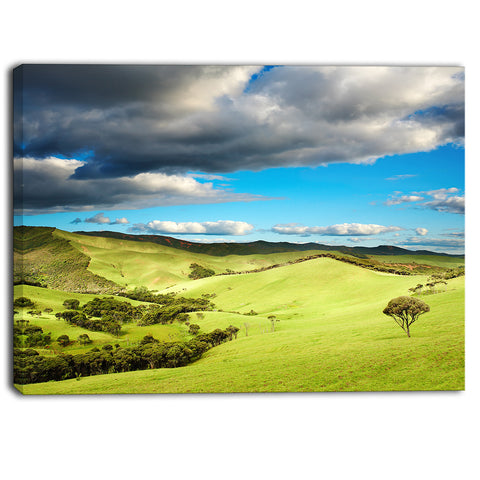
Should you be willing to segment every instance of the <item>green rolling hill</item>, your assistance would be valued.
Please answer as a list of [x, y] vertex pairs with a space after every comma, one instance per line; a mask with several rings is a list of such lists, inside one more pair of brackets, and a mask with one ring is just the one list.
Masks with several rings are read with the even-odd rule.
[[[46, 227], [14, 227], [14, 284], [27, 284], [82, 293], [114, 293], [140, 286], [158, 290], [173, 286], [188, 279], [191, 264], [196, 263], [213, 270], [218, 274], [230, 271], [239, 272], [255, 270], [296, 261], [315, 255], [328, 254], [376, 268], [389, 266], [393, 269], [400, 269], [406, 272], [429, 274], [437, 268], [454, 268], [464, 265], [464, 258], [458, 256], [436, 255], [431, 252], [421, 253], [393, 247], [380, 247], [368, 250], [373, 253], [366, 255], [363, 247], [330, 247], [312, 243], [301, 245], [282, 243], [256, 242], [244, 244], [197, 244], [159, 236], [138, 236], [110, 232], [72, 233]], [[385, 254], [374, 253], [382, 250]]]
[[[144, 285], [161, 293], [174, 292], [187, 298], [211, 294], [216, 309], [199, 314], [189, 313], [190, 322], [199, 324], [202, 333], [233, 325], [239, 328], [238, 338], [207, 351], [200, 360], [181, 368], [166, 368], [100, 375], [69, 380], [25, 385], [18, 387], [26, 394], [157, 393], [202, 392], [257, 392], [405, 390], [464, 390], [464, 277], [452, 278], [435, 294], [419, 295], [431, 308], [412, 326], [412, 337], [408, 338], [390, 317], [383, 315], [382, 310], [391, 298], [410, 294], [409, 288], [427, 282], [428, 273], [463, 264], [463, 259], [432, 255], [420, 256], [413, 253], [404, 257], [407, 263], [430, 264], [421, 275], [396, 275], [364, 268], [331, 258], [318, 258], [292, 263], [321, 251], [292, 251], [263, 254], [214, 256], [142, 241], [70, 233], [51, 229], [30, 231], [24, 248], [16, 247], [17, 254], [29, 255], [30, 266], [41, 265], [39, 252], [51, 251], [55, 247], [64, 255], [80, 259], [73, 274], [89, 280], [93, 286], [108, 285], [112, 291], [68, 291], [74, 281], [61, 282], [62, 286], [45, 288], [32, 285], [16, 285], [15, 297], [28, 296], [43, 313], [29, 317], [22, 309], [14, 318], [29, 318], [30, 322], [57, 336], [66, 333], [73, 339], [85, 331], [92, 337], [93, 345], [83, 347], [75, 343], [60, 350], [64, 354], [77, 354], [108, 343], [122, 348], [140, 341], [145, 335], [152, 335], [162, 341], [176, 340], [183, 341], [193, 338], [184, 324], [178, 323], [141, 327], [133, 323], [125, 324], [119, 338], [104, 332], [90, 332], [55, 317], [65, 298], [76, 298], [83, 304], [99, 294]], [[213, 276], [196, 280], [188, 278], [189, 266], [193, 261], [223, 274], [226, 270], [249, 271], [280, 265], [274, 268], [249, 273]], [[63, 267], [48, 261], [46, 270], [30, 270], [45, 280], [49, 275], [63, 275]], [[386, 257], [386, 263], [400, 264], [400, 255]], [[53, 355], [45, 349], [42, 354]]]
[[[228, 311], [207, 312], [202, 320], [194, 319], [206, 331], [231, 324], [240, 327], [239, 339], [219, 346], [206, 353], [198, 362], [183, 368], [153, 370], [104, 375], [44, 384], [25, 385], [21, 388], [25, 394], [110, 393], [291, 391], [428, 390], [464, 389], [463, 364], [464, 353], [463, 336], [463, 278], [450, 280], [446, 291], [424, 298], [432, 308], [412, 329], [412, 338], [408, 339], [392, 320], [381, 313], [390, 298], [407, 293], [413, 278], [376, 273], [329, 259], [318, 260], [258, 273], [234, 276], [214, 277], [186, 283], [184, 296], [218, 291], [215, 302], [219, 309]], [[268, 316], [274, 314], [278, 320], [273, 333]], [[241, 315], [254, 309], [259, 315]]]

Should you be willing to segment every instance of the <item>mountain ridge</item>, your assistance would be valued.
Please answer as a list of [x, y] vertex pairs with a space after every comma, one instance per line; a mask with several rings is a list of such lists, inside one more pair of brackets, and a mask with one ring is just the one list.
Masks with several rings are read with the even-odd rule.
[[132, 234], [110, 231], [96, 231], [92, 232], [82, 231], [74, 231], [75, 234], [127, 240], [154, 243], [178, 249], [215, 256], [242, 255], [268, 253], [276, 253], [296, 251], [318, 250], [335, 251], [362, 258], [372, 255], [433, 255], [446, 256], [454, 258], [465, 258], [465, 254], [451, 254], [426, 250], [411, 250], [389, 245], [380, 245], [376, 247], [368, 247], [356, 246], [352, 247], [342, 246], [334, 246], [311, 242], [302, 244], [286, 242], [270, 242], [262, 240], [242, 243], [229, 243], [225, 242], [215, 243], [201, 243], [178, 239], [169, 236], [157, 235]]

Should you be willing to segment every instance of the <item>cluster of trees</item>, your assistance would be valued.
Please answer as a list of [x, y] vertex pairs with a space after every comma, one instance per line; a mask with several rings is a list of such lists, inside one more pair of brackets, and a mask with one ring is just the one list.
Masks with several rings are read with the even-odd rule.
[[[216, 306], [208, 299], [214, 296], [206, 294], [199, 298], [176, 297], [175, 294], [155, 295], [143, 286], [142, 288], [134, 290], [133, 295], [143, 299], [149, 298], [150, 302], [154, 301], [155, 305], [148, 306], [144, 305], [134, 306], [127, 301], [123, 301], [113, 297], [100, 298], [98, 296], [81, 307], [78, 299], [66, 299], [62, 305], [68, 309], [57, 313], [55, 316], [64, 320], [68, 323], [92, 331], [102, 331], [116, 336], [120, 335], [122, 324], [136, 321], [141, 326], [171, 323], [175, 321], [188, 321], [188, 312], [211, 310]], [[17, 333], [15, 340], [17, 347], [46, 345], [45, 340], [41, 340], [37, 331], [34, 341], [32, 334], [28, 338], [23, 334]], [[14, 305], [21, 308], [32, 307], [36, 304], [27, 297], [19, 297], [14, 301]], [[40, 315], [42, 312], [31, 310], [30, 315]], [[19, 332], [20, 323], [15, 331]]]
[[431, 275], [427, 280], [426, 285], [418, 284], [414, 287], [409, 288], [409, 291], [416, 295], [423, 294], [431, 294], [438, 293], [438, 285], [447, 285], [447, 280], [465, 275], [465, 267], [459, 267], [457, 268], [450, 268], [442, 272], [436, 272]]
[[166, 324], [171, 323], [175, 320], [182, 322], [187, 321], [189, 317], [185, 310], [184, 306], [180, 305], [170, 305], [166, 306], [160, 306], [155, 308], [151, 308], [147, 310], [138, 323], [139, 326], [144, 326], [158, 324]]
[[202, 266], [196, 263], [192, 263], [189, 268], [191, 269], [191, 273], [187, 276], [190, 278], [195, 280], [198, 279], [209, 277], [215, 275], [215, 271]]
[[144, 286], [136, 287], [130, 291], [122, 292], [120, 295], [124, 297], [139, 301], [152, 303], [163, 304], [168, 304], [174, 300], [175, 295], [174, 293], [162, 294], [157, 294], [150, 290]]
[[432, 294], [437, 293], [437, 285], [442, 284], [447, 285], [447, 281], [439, 279], [440, 280], [431, 280], [427, 283], [424, 285], [422, 284], [418, 284], [414, 287], [409, 288], [409, 292], [410, 291], [414, 294]]
[[[192, 298], [176, 297], [172, 295], [165, 295], [163, 299], [166, 303], [149, 306], [142, 305], [134, 306], [126, 301], [121, 301], [113, 297], [101, 298], [97, 297], [87, 303], [79, 310], [69, 309], [56, 314], [56, 318], [61, 318], [71, 324], [93, 331], [103, 331], [118, 336], [121, 332], [121, 324], [137, 321], [138, 326], [144, 326], [156, 324], [167, 324], [176, 321], [188, 321], [188, 312], [212, 310], [215, 305], [207, 298]], [[64, 306], [72, 306], [78, 308], [79, 304], [69, 299], [64, 302]]]
[[19, 348], [34, 347], [34, 346], [41, 347], [49, 345], [51, 342], [51, 332], [44, 333], [42, 328], [40, 326], [30, 325], [28, 320], [16, 320], [13, 329], [13, 342], [15, 348]]
[[67, 309], [75, 310], [79, 309], [80, 303], [78, 299], [67, 299], [63, 302], [63, 306]]
[[144, 326], [156, 324], [167, 324], [175, 321], [185, 322], [189, 320], [188, 312], [199, 312], [208, 310], [212, 310], [215, 306], [211, 301], [204, 297], [200, 298], [195, 298], [173, 297], [171, 301], [167, 304], [148, 308], [138, 322], [138, 326]]
[[121, 325], [120, 321], [116, 320], [112, 315], [108, 314], [103, 315], [101, 318], [90, 318], [83, 312], [75, 310], [64, 310], [66, 311], [59, 312], [55, 314], [56, 317], [64, 319], [67, 323], [81, 327], [91, 331], [102, 331], [117, 336], [121, 333]]
[[442, 273], [444, 274], [435, 274], [431, 276], [433, 277], [441, 277], [446, 280], [459, 277], [465, 275], [465, 267], [463, 266], [461, 267], [453, 268], [449, 269], [445, 272]]
[[36, 383], [54, 380], [61, 380], [92, 375], [160, 368], [174, 368], [186, 365], [200, 358], [202, 354], [211, 348], [232, 339], [237, 336], [238, 328], [230, 325], [226, 330], [217, 329], [209, 333], [200, 334], [188, 342], [161, 342], [151, 336], [147, 336], [137, 345], [121, 348], [117, 345], [115, 349], [110, 345], [102, 350], [95, 348], [85, 353], [73, 355], [67, 355], [63, 354], [52, 357], [41, 356], [35, 349], [14, 349], [14, 383], [19, 384]]
[[174, 307], [181, 306], [182, 313], [186, 312], [212, 310], [216, 307], [209, 299], [215, 298], [216, 294], [202, 294], [201, 298], [187, 298], [180, 296], [176, 296], [175, 293], [161, 294], [156, 294], [145, 287], [137, 287], [131, 291], [122, 293], [121, 295], [130, 299], [162, 305], [164, 307]]
[[102, 318], [108, 315], [119, 322], [126, 323], [130, 322], [135, 319], [139, 319], [143, 315], [145, 307], [143, 306], [134, 306], [128, 302], [119, 300], [113, 297], [109, 297], [101, 298], [97, 297], [87, 303], [81, 308], [84, 314], [94, 317]]

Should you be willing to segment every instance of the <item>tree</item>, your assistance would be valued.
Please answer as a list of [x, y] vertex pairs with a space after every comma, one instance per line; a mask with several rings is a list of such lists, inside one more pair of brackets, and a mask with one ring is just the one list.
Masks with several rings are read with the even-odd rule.
[[67, 335], [62, 335], [57, 338], [57, 342], [63, 347], [67, 346], [70, 342], [69, 336]]
[[231, 341], [234, 335], [236, 340], [239, 329], [238, 327], [231, 325], [225, 329], [225, 331], [228, 335], [228, 339]]
[[18, 297], [14, 302], [14, 307], [18, 307], [22, 308], [27, 307], [33, 307], [35, 304], [32, 300], [26, 297]]
[[422, 314], [430, 311], [430, 307], [423, 301], [413, 297], [407, 296], [401, 296], [391, 300], [383, 311], [384, 314], [392, 317], [399, 326], [406, 332], [408, 337], [410, 337], [410, 327], [416, 320]]
[[189, 333], [195, 335], [197, 335], [199, 330], [200, 330], [200, 326], [197, 324], [190, 324], [189, 327]]
[[275, 315], [271, 315], [269, 317], [268, 315], [268, 319], [270, 320], [271, 323], [272, 331], [273, 333], [275, 328], [275, 324], [276, 316]]
[[63, 302], [63, 306], [67, 309], [72, 310], [76, 310], [78, 309], [80, 304], [79, 300], [75, 299], [67, 299]]
[[87, 334], [81, 334], [80, 336], [79, 334], [78, 340], [81, 345], [86, 345], [92, 343], [92, 341]]
[[192, 263], [189, 268], [192, 270], [188, 277], [194, 280], [202, 278], [204, 278], [215, 275], [215, 271], [202, 266], [196, 263]]
[[158, 343], [160, 342], [151, 335], [145, 335], [141, 341], [140, 340], [140, 345], [143, 345], [151, 343]]

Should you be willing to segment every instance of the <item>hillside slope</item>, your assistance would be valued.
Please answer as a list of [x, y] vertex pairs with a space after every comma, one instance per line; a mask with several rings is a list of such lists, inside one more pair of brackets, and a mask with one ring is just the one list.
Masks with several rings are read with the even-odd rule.
[[[208, 252], [217, 254], [199, 253], [193, 250], [200, 245], [173, 239], [174, 247], [157, 243], [170, 238], [161, 236], [103, 235], [112, 232], [94, 232], [90, 235], [73, 233], [45, 227], [14, 227], [14, 250], [15, 284], [24, 283], [75, 292], [113, 293], [140, 286], [146, 286], [151, 289], [159, 290], [189, 281], [190, 265], [196, 263], [219, 274], [230, 271], [239, 272], [256, 270], [299, 260], [319, 254], [332, 254], [350, 261], [365, 263], [370, 267], [395, 270], [401, 273], [433, 273], [434, 269], [461, 266], [464, 259], [441, 255], [409, 255], [403, 254], [386, 256], [382, 255], [371, 256], [343, 253], [330, 247], [326, 250], [321, 250], [324, 246], [313, 244], [298, 245], [283, 243], [254, 242], [250, 244], [237, 244], [238, 254], [225, 255], [224, 244], [203, 245]], [[245, 247], [257, 253], [245, 254]], [[288, 250], [293, 245], [298, 249]], [[316, 250], [303, 250], [308, 247]]]
[[[464, 388], [464, 278], [449, 279], [447, 291], [422, 298], [432, 307], [412, 328], [412, 337], [408, 338], [392, 319], [383, 315], [382, 310], [391, 298], [408, 293], [408, 288], [425, 277], [404, 277], [374, 272], [326, 258], [321, 259], [252, 274], [213, 277], [185, 283], [176, 287], [185, 296], [215, 293], [214, 301], [220, 311], [207, 313], [198, 322], [205, 331], [228, 322], [236, 310], [235, 325], [240, 326], [239, 338], [210, 350], [197, 362], [184, 368], [149, 370], [84, 378], [79, 381], [71, 380], [24, 386], [24, 394], [112, 393], [246, 392], [405, 390], [460, 390]], [[276, 315], [275, 330], [271, 330], [270, 315]], [[252, 310], [258, 315], [244, 315]]]
[[191, 281], [188, 276], [191, 272], [190, 265], [196, 263], [212, 270], [216, 273], [224, 273], [228, 271], [248, 271], [296, 260], [312, 254], [318, 254], [320, 251], [298, 251], [263, 254], [215, 256], [183, 250], [154, 243], [103, 237], [79, 235], [75, 233], [56, 230], [54, 236], [67, 242], [71, 247], [84, 256], [89, 259], [88, 271], [113, 282], [120, 288], [125, 288], [129, 289], [140, 286], [146, 286], [151, 289], [160, 290], [187, 281]]
[[88, 270], [90, 257], [73, 247], [67, 239], [61, 237], [55, 228], [43, 227], [15, 227], [13, 240], [14, 254], [14, 284], [27, 284], [68, 291], [99, 293], [108, 293], [121, 290], [114, 282], [92, 272]]

